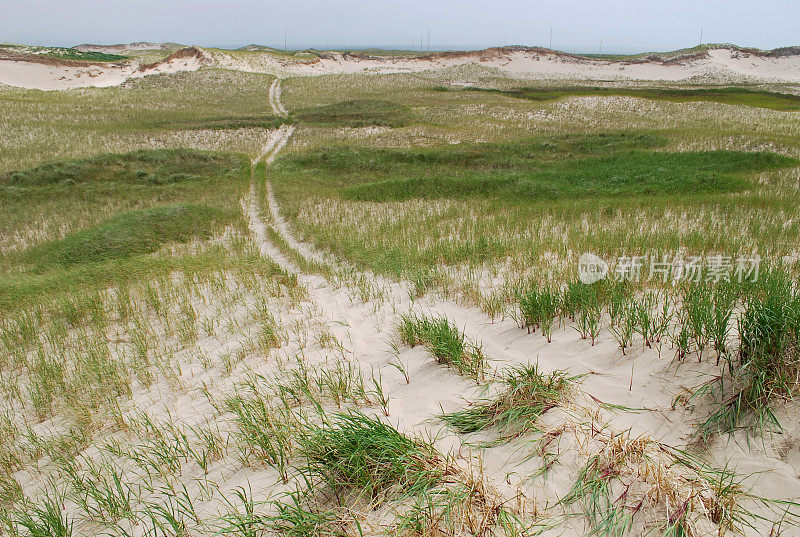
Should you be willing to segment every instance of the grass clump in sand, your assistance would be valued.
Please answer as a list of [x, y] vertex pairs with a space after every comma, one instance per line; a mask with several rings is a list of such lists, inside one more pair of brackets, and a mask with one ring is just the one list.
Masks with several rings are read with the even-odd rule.
[[402, 127], [408, 125], [411, 120], [411, 114], [409, 109], [402, 105], [387, 101], [368, 99], [351, 100], [314, 107], [302, 109], [292, 112], [291, 119], [301, 123], [332, 127], [347, 127], [354, 128], [374, 126], [393, 127]]
[[[270, 502], [277, 512], [275, 515], [266, 516], [262, 522], [263, 530], [273, 532], [277, 535], [284, 535], [292, 537], [346, 537], [350, 535], [361, 535], [363, 532], [351, 530], [352, 523], [341, 513], [334, 510], [323, 508], [312, 499], [307, 490], [290, 494], [287, 500]], [[356, 530], [360, 529], [356, 522]]]
[[535, 524], [524, 519], [516, 505], [509, 505], [511, 500], [519, 500], [519, 497], [510, 499], [502, 497], [486, 480], [474, 475], [462, 474], [457, 481], [446, 486], [428, 490], [416, 496], [412, 505], [400, 515], [390, 535], [406, 537], [420, 537], [446, 535], [480, 536], [489, 535], [513, 537], [523, 535], [537, 535]]
[[519, 436], [536, 427], [536, 422], [540, 416], [560, 403], [568, 396], [575, 378], [562, 371], [556, 371], [546, 374], [539, 370], [538, 364], [517, 366], [505, 373], [501, 381], [502, 389], [497, 396], [484, 398], [469, 404], [468, 409], [443, 415], [442, 419], [459, 433], [471, 433], [496, 427], [503, 440]]
[[540, 328], [547, 341], [551, 341], [555, 321], [562, 310], [564, 302], [560, 293], [549, 288], [538, 289], [534, 288], [519, 294], [519, 308], [521, 316], [520, 325], [531, 333]]
[[289, 464], [293, 449], [293, 437], [297, 429], [297, 419], [288, 407], [283, 404], [280, 398], [274, 398], [274, 403], [251, 386], [251, 393], [237, 393], [227, 398], [225, 405], [229, 411], [233, 413], [242, 450], [246, 459], [255, 458], [278, 470], [284, 483], [289, 480]]
[[424, 346], [438, 363], [451, 366], [460, 373], [477, 381], [483, 377], [486, 361], [486, 357], [481, 346], [471, 341], [453, 324], [445, 317], [430, 317], [423, 315], [407, 314], [402, 317], [398, 328], [402, 342], [413, 347], [420, 344]]
[[336, 491], [348, 490], [371, 500], [393, 493], [404, 495], [418, 493], [439, 483], [445, 474], [443, 458], [429, 443], [403, 435], [389, 425], [356, 412], [337, 414], [320, 426], [312, 429], [300, 437], [300, 453], [307, 461], [307, 465], [303, 470], [308, 476], [319, 478], [332, 489]]
[[40, 505], [34, 504], [21, 511], [15, 523], [22, 528], [32, 537], [71, 537], [74, 533], [74, 522], [64, 511], [62, 499], [58, 498], [52, 493], [45, 496]]
[[718, 432], [732, 432], [741, 427], [762, 430], [766, 427], [781, 428], [772, 410], [773, 404], [781, 398], [796, 393], [800, 368], [800, 297], [791, 279], [784, 272], [768, 272], [751, 288], [745, 291], [744, 309], [738, 318], [739, 349], [738, 357], [726, 356], [725, 372], [715, 381], [716, 387], [710, 389], [717, 392], [720, 400], [706, 420], [700, 424], [697, 434], [704, 439]]

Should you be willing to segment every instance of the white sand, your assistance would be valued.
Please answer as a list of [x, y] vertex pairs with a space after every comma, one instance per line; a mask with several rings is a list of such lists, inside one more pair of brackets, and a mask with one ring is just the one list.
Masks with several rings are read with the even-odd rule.
[[692, 57], [681, 61], [667, 62], [653, 60], [631, 61], [618, 61], [582, 58], [550, 51], [501, 49], [445, 55], [434, 54], [429, 58], [373, 58], [333, 53], [314, 61], [295, 61], [282, 59], [270, 54], [252, 54], [245, 57], [236, 57], [221, 51], [210, 53], [215, 64], [230, 69], [298, 76], [361, 72], [376, 73], [419, 72], [465, 65], [478, 65], [499, 70], [510, 76], [525, 78], [558, 78], [600, 80], [617, 79], [628, 80], [675, 81], [698, 79], [726, 81], [745, 78], [764, 81], [800, 82], [800, 56], [768, 57], [746, 53], [730, 48], [718, 48], [698, 57]]
[[4, 84], [29, 89], [52, 90], [60, 90], [84, 87], [102, 87], [115, 86], [123, 83], [136, 69], [136, 65], [114, 66], [109, 67], [94, 65], [84, 67], [60, 66], [34, 62], [17, 61], [0, 59], [0, 84]]

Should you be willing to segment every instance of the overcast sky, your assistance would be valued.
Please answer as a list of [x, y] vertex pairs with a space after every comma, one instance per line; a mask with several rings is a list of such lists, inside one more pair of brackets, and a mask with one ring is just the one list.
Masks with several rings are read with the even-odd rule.
[[82, 43], [114, 43], [138, 41], [168, 41], [205, 46], [237, 47], [252, 43], [283, 47], [285, 34], [289, 48], [356, 48], [360, 47], [413, 48], [427, 47], [429, 29], [431, 49], [466, 49], [508, 44], [549, 46], [551, 29], [553, 48], [581, 52], [597, 52], [602, 44], [603, 52], [670, 50], [696, 45], [703, 29], [703, 42], [724, 42], [767, 48], [800, 44], [800, 1], [796, 0], [585, 0], [483, 0], [393, 1], [339, 0], [0, 0], [0, 42], [69, 46]]

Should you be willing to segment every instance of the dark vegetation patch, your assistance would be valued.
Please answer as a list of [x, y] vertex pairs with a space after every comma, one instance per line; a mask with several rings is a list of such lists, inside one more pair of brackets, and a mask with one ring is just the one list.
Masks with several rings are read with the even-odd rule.
[[111, 54], [93, 51], [81, 51], [73, 49], [59, 49], [46, 54], [51, 57], [75, 60], [95, 61], [104, 62], [114, 62], [126, 60], [128, 56]]
[[414, 198], [505, 197], [520, 199], [555, 199], [622, 196], [627, 195], [693, 194], [734, 191], [747, 188], [748, 182], [734, 174], [778, 167], [780, 161], [767, 154], [727, 152], [675, 153], [621, 152], [613, 156], [565, 162], [529, 172], [513, 171], [490, 175], [472, 175], [397, 179], [369, 183], [348, 188], [344, 193], [349, 199], [377, 201], [405, 200]]
[[412, 118], [410, 108], [388, 101], [363, 99], [365, 100], [351, 100], [293, 111], [290, 117], [298, 122], [325, 126], [348, 127], [354, 128], [372, 126], [399, 127], [408, 125]]
[[128, 59], [127, 56], [91, 51], [82, 51], [74, 48], [54, 47], [24, 47], [16, 45], [0, 45], [0, 53], [5, 52], [22, 55], [35, 58], [51, 58], [69, 60], [75, 60], [91, 62], [116, 62]]
[[53, 162], [25, 170], [10, 172], [0, 175], [0, 189], [4, 187], [28, 188], [35, 187], [68, 186], [83, 183], [129, 185], [155, 185], [189, 181], [206, 180], [224, 173], [237, 173], [240, 162], [239, 157], [227, 154], [206, 152], [183, 149], [164, 149], [160, 150], [140, 150], [124, 154], [103, 154], [91, 157]]
[[537, 88], [529, 87], [509, 90], [477, 89], [477, 91], [491, 92], [534, 101], [548, 101], [573, 96], [624, 96], [674, 102], [716, 102], [724, 104], [749, 106], [779, 110], [800, 110], [800, 95], [796, 95], [741, 87], [700, 88], [694, 89], [659, 88], [625, 88], [572, 86], [571, 87]]
[[558, 136], [495, 144], [465, 144], [427, 149], [384, 149], [335, 147], [283, 159], [280, 166], [286, 170], [314, 170], [339, 187], [344, 198], [368, 201], [393, 201], [417, 198], [446, 198], [484, 197], [514, 200], [547, 200], [604, 197], [663, 195], [692, 195], [743, 190], [751, 186], [746, 176], [755, 172], [794, 165], [794, 159], [771, 153], [720, 151], [669, 153], [654, 150], [667, 142], [654, 134], [611, 134]]
[[170, 242], [186, 242], [193, 238], [208, 238], [215, 226], [229, 219], [223, 211], [199, 205], [179, 204], [123, 213], [102, 222], [95, 227], [75, 233], [64, 238], [24, 250], [24, 260], [34, 265], [38, 270], [55, 266], [65, 267], [75, 265], [101, 262], [154, 252], [163, 245]]

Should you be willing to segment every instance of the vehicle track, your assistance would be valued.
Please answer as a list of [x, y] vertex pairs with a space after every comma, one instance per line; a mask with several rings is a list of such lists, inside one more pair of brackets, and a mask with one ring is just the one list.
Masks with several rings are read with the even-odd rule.
[[263, 160], [268, 164], [274, 160], [280, 150], [287, 142], [294, 130], [294, 126], [288, 125], [282, 125], [280, 128], [270, 134], [267, 140], [267, 142], [256, 157], [251, 162], [253, 167], [254, 165]]

